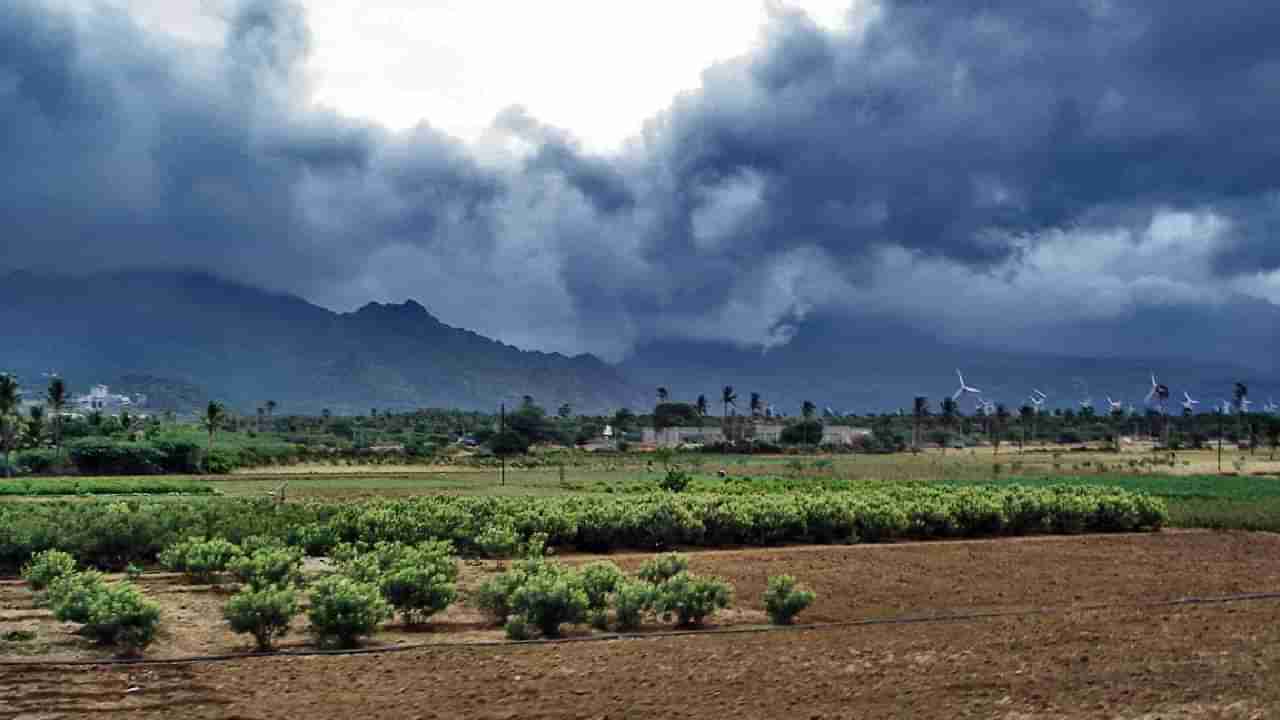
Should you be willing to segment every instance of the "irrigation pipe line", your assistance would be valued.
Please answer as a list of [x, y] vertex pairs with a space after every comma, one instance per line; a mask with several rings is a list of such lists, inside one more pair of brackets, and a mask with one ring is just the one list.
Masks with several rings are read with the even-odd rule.
[[495, 648], [686, 637], [804, 631], [823, 631], [850, 627], [947, 623], [1011, 617], [1022, 617], [1115, 609], [1150, 609], [1168, 607], [1225, 604], [1273, 600], [1280, 600], [1280, 591], [1200, 597], [1190, 597], [1143, 603], [1101, 603], [1067, 606], [1054, 606], [1015, 610], [976, 611], [941, 615], [914, 615], [779, 626], [754, 626], [683, 630], [673, 630], [635, 633], [619, 632], [580, 637], [526, 640], [522, 641], [492, 640], [464, 643], [427, 642], [372, 648], [263, 652], [248, 652], [158, 659], [130, 658], [60, 661], [56, 660], [0, 661], [0, 667], [72, 667], [134, 665], [170, 665], [222, 662], [249, 659], [292, 658], [338, 656], [377, 655], [428, 649], [444, 649]]

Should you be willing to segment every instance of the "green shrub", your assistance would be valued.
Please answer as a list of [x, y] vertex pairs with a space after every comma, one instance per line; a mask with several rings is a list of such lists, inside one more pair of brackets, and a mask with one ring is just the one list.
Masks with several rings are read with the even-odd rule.
[[507, 525], [493, 524], [482, 531], [476, 539], [477, 544], [487, 557], [495, 559], [510, 557], [517, 549], [520, 541], [518, 532], [512, 527]]
[[159, 561], [163, 567], [175, 572], [182, 572], [192, 583], [209, 584], [217, 580], [218, 574], [227, 570], [231, 562], [241, 554], [240, 547], [222, 538], [203, 539], [199, 538], [190, 538], [167, 548], [159, 554]]
[[687, 571], [689, 566], [687, 558], [677, 553], [667, 553], [656, 557], [644, 563], [637, 574], [640, 579], [653, 584], [660, 584], [682, 572]]
[[48, 597], [50, 606], [56, 619], [62, 622], [71, 622], [84, 624], [89, 621], [91, 604], [95, 596], [102, 591], [106, 584], [101, 573], [94, 571], [86, 571], [62, 576], [52, 581], [48, 590]]
[[322, 557], [328, 554], [341, 542], [336, 529], [326, 524], [310, 523], [290, 529], [287, 541], [289, 545], [301, 547], [308, 557]]
[[126, 582], [112, 585], [101, 585], [90, 595], [88, 615], [83, 631], [102, 643], [118, 646], [122, 655], [134, 655], [147, 647], [154, 640], [160, 619], [160, 606], [148, 599], [132, 584]]
[[769, 577], [768, 586], [763, 597], [766, 610], [772, 622], [777, 625], [788, 625], [792, 623], [796, 615], [810, 605], [816, 599], [816, 595], [811, 591], [797, 588], [797, 584], [794, 577], [787, 575]]
[[253, 635], [258, 651], [271, 651], [274, 639], [286, 635], [291, 621], [299, 613], [296, 591], [290, 587], [274, 586], [243, 589], [230, 599], [222, 611], [233, 632], [242, 634], [247, 633]]
[[732, 601], [732, 587], [720, 579], [698, 577], [683, 571], [668, 579], [657, 587], [654, 603], [654, 610], [665, 619], [675, 616], [679, 627], [701, 625], [704, 619], [719, 609], [728, 608]]
[[59, 578], [76, 572], [76, 561], [70, 554], [56, 550], [47, 550], [34, 555], [29, 563], [22, 568], [21, 576], [33, 590], [40, 591], [48, 587], [50, 583]]
[[238, 451], [226, 448], [214, 448], [205, 454], [202, 465], [205, 473], [219, 475], [228, 474], [242, 465], [241, 455]]
[[360, 637], [373, 634], [380, 624], [391, 616], [393, 608], [384, 600], [377, 586], [339, 575], [321, 578], [313, 584], [310, 591], [308, 615], [313, 633], [321, 645], [335, 644], [340, 647], [354, 647]]
[[501, 625], [507, 621], [512, 612], [512, 598], [517, 588], [523, 583], [525, 574], [519, 570], [510, 570], [487, 580], [478, 587], [472, 595], [472, 601], [475, 606], [490, 617], [496, 624]]
[[625, 581], [617, 587], [613, 596], [614, 607], [618, 628], [625, 631], [635, 630], [640, 627], [644, 614], [652, 609], [656, 593], [655, 585], [642, 581]]
[[621, 570], [613, 563], [605, 561], [589, 564], [578, 570], [582, 587], [587, 596], [589, 610], [600, 610], [606, 608], [608, 604], [608, 596], [615, 591], [620, 584], [625, 581], [625, 577]]
[[540, 630], [544, 637], [552, 638], [560, 636], [560, 625], [580, 623], [585, 617], [588, 606], [588, 599], [577, 574], [564, 569], [550, 566], [542, 571], [527, 575], [521, 585], [516, 589], [511, 598], [511, 607], [514, 612], [522, 615], [527, 622]]
[[520, 641], [530, 640], [531, 636], [530, 626], [523, 617], [517, 616], [513, 616], [505, 622], [504, 627], [506, 637], [511, 640]]
[[263, 547], [248, 555], [237, 555], [228, 564], [228, 568], [234, 577], [253, 588], [259, 590], [272, 586], [288, 587], [295, 584], [301, 579], [302, 553], [298, 548], [272, 547]]
[[677, 469], [673, 468], [668, 470], [664, 478], [659, 481], [659, 487], [663, 490], [668, 492], [677, 493], [683, 492], [693, 480], [690, 475]]
[[429, 566], [405, 564], [393, 567], [382, 577], [379, 587], [385, 599], [402, 614], [406, 624], [415, 625], [423, 622], [432, 615], [445, 609], [457, 598], [453, 578]]

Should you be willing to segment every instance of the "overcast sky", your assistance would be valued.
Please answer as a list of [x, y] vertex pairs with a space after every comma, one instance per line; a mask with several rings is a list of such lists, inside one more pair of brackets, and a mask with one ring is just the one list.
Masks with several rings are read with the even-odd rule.
[[195, 267], [346, 310], [365, 302], [417, 299], [446, 321], [527, 347], [623, 358], [637, 343], [660, 338], [711, 338], [764, 347], [786, 342], [813, 312], [856, 319], [871, 313], [952, 337], [979, 337], [995, 345], [1087, 344], [1125, 349], [1122, 337], [1149, 319], [1220, 313], [1246, 343], [1274, 342], [1273, 312], [1280, 296], [1280, 10], [1259, 2], [1182, 3], [1165, 0], [744, 1], [544, 2], [365, 0], [9, 0], [0, 9], [0, 247], [5, 266], [73, 270], [135, 266]]

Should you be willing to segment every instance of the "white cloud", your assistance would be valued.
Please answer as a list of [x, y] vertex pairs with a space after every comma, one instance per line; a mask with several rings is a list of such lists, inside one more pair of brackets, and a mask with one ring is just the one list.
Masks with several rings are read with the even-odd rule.
[[[535, 3], [499, 0], [302, 0], [312, 34], [312, 55], [308, 65], [315, 100], [351, 116], [369, 119], [398, 130], [424, 122], [468, 141], [480, 138], [500, 110], [517, 103], [548, 124], [569, 129], [592, 150], [612, 150], [640, 131], [644, 120], [666, 107], [677, 93], [700, 87], [702, 71], [717, 62], [744, 54], [756, 44], [770, 2], [807, 11], [816, 22], [830, 28], [849, 27], [849, 8], [858, 5], [861, 18], [870, 14], [871, 2], [850, 0], [653, 0], [644, 3], [589, 0], [547, 0]], [[54, 0], [65, 6], [85, 12], [95, 5], [125, 9], [145, 26], [194, 43], [216, 44], [235, 0]]]

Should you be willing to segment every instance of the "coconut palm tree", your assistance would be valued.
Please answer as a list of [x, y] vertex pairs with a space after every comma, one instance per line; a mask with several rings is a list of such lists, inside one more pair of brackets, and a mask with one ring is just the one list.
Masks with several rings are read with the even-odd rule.
[[62, 414], [67, 402], [67, 388], [64, 380], [59, 377], [51, 377], [46, 394], [46, 404], [51, 415], [53, 439], [55, 450], [60, 451], [61, 447], [63, 420]]
[[657, 388], [657, 398], [659, 403], [664, 403], [668, 401], [670, 396], [668, 389], [661, 386]]
[[[959, 413], [959, 407], [957, 402], [951, 397], [946, 397], [941, 404], [941, 410], [944, 427], [949, 431], [953, 428]], [[941, 446], [945, 455], [946, 446], [950, 441], [949, 435]]]
[[750, 395], [750, 412], [753, 417], [759, 417], [762, 413], [763, 405], [760, 393], [756, 392], [752, 392]]
[[226, 415], [224, 406], [219, 402], [211, 400], [207, 406], [203, 422], [208, 433], [208, 450], [212, 450], [216, 432], [221, 426], [225, 420]]
[[913, 450], [918, 452], [920, 448], [921, 430], [921, 425], [926, 417], [929, 415], [929, 404], [927, 396], [915, 396], [913, 404]]
[[733, 386], [727, 385], [722, 389], [722, 400], [723, 408], [722, 417], [727, 417], [729, 407], [734, 406], [736, 411], [736, 406], [735, 404], [737, 397], [735, 392]]

